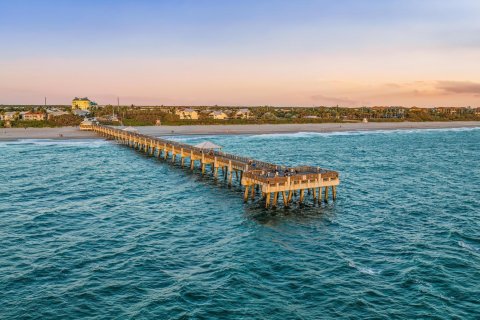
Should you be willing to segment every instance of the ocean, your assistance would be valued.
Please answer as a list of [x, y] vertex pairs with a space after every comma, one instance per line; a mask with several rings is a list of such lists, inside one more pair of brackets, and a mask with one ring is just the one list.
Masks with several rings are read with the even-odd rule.
[[0, 319], [126, 319], [329, 319], [333, 318], [370, 319], [393, 318], [480, 319], [480, 129], [443, 129], [326, 133], [309, 133], [236, 136], [179, 136], [172, 139], [192, 144], [207, 140], [223, 146], [225, 151], [285, 165], [315, 165], [339, 171], [341, 180], [337, 201], [319, 205], [308, 201], [304, 206], [265, 210], [259, 200], [244, 205], [238, 181], [229, 189], [223, 181], [166, 163], [110, 141], [96, 140], [27, 140], [0, 142]]

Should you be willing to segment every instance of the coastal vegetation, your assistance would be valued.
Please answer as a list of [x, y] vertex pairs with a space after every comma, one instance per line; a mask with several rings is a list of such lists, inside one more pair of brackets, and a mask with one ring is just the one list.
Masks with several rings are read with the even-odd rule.
[[436, 121], [480, 121], [480, 108], [463, 107], [453, 108], [422, 108], [414, 107], [410, 108], [398, 107], [370, 107], [348, 108], [336, 106], [332, 107], [280, 107], [268, 106], [246, 107], [212, 106], [183, 107], [173, 106], [114, 106], [110, 105], [102, 106], [94, 105], [84, 114], [75, 113], [70, 105], [49, 107], [43, 106], [0, 106], [0, 127], [47, 127], [78, 126], [85, 116], [107, 125], [143, 126], [164, 125], [204, 125], [227, 124], [292, 124], [315, 123], [342, 123], [366, 121], [371, 122], [396, 122], [409, 121], [413, 122]]
[[35, 127], [35, 128], [48, 127], [78, 126], [84, 118], [74, 114], [67, 108], [64, 110], [55, 109], [55, 111], [49, 110], [39, 107], [28, 107], [22, 106], [18, 108], [11, 107], [6, 110], [10, 111], [0, 110], [0, 127], [16, 127], [20, 128]]
[[[83, 118], [73, 115], [60, 115], [62, 116], [58, 116], [45, 120], [38, 121], [36, 120], [17, 120], [11, 122], [11, 127], [18, 127], [22, 128], [33, 127], [37, 128], [46, 127], [57, 127], [74, 126], [78, 126], [82, 122]], [[0, 126], [5, 127], [5, 121], [3, 121], [3, 125], [0, 121]]]
[[[366, 121], [373, 122], [395, 122], [410, 121], [414, 122], [425, 121], [480, 121], [480, 108], [414, 108], [392, 107], [371, 107], [353, 108], [331, 107], [313, 107], [309, 108], [301, 107], [280, 107], [264, 106], [244, 108], [248, 110], [248, 116], [238, 116], [239, 107], [213, 106], [188, 107], [198, 113], [198, 119], [182, 118], [176, 113], [184, 107], [167, 107], [163, 106], [153, 107], [122, 106], [118, 107], [106, 106], [102, 108], [97, 108], [93, 113], [101, 123], [108, 124], [121, 123], [128, 126], [165, 125], [201, 125], [224, 124], [283, 124], [322, 123], [338, 123]], [[215, 119], [210, 115], [216, 111], [225, 113], [228, 117], [224, 119]]]

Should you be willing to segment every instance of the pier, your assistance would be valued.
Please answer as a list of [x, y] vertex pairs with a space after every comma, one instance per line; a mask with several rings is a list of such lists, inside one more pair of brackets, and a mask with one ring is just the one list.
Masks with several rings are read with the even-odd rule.
[[288, 167], [231, 154], [219, 151], [202, 149], [186, 144], [166, 139], [154, 137], [107, 126], [90, 123], [82, 123], [79, 129], [93, 131], [109, 139], [115, 140], [122, 144], [145, 153], [173, 163], [179, 162], [182, 167], [189, 165], [192, 171], [196, 166], [200, 168], [202, 174], [211, 173], [215, 179], [224, 179], [228, 186], [232, 186], [234, 176], [244, 188], [244, 201], [246, 202], [250, 199], [254, 200], [258, 193], [267, 208], [276, 207], [281, 203], [287, 208], [295, 202], [300, 204], [306, 201], [306, 197], [310, 196], [314, 203], [328, 202], [329, 199], [335, 200], [337, 195], [337, 187], [340, 182], [338, 172], [317, 167], [306, 166]]

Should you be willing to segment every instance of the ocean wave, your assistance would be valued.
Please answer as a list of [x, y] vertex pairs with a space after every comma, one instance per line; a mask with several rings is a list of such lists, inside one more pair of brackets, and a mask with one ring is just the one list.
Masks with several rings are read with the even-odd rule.
[[84, 139], [68, 140], [46, 139], [19, 139], [21, 140], [9, 141], [1, 142], [0, 145], [8, 146], [9, 145], [26, 145], [49, 146], [55, 146], [76, 147], [81, 146], [92, 147], [96, 147], [103, 146], [109, 143], [108, 141], [99, 139]]
[[357, 266], [352, 260], [348, 261], [348, 265], [352, 268], [356, 269], [357, 270], [361, 273], [369, 275], [375, 275], [380, 274], [380, 271], [367, 267], [365, 267]]
[[181, 135], [177, 136], [167, 136], [169, 137], [161, 136], [157, 136], [157, 138], [171, 140], [179, 142], [198, 141], [196, 140], [201, 141], [211, 139], [214, 137], [223, 136], [221, 135], [194, 135], [196, 136], [188, 135]]
[[325, 132], [310, 132], [310, 131], [290, 133], [272, 133], [258, 134], [249, 136], [249, 138], [259, 138], [263, 139], [268, 138], [273, 138], [271, 139], [279, 138], [283, 139], [288, 138], [302, 138], [321, 137], [344, 136], [378, 135], [379, 134], [414, 134], [419, 133], [444, 132], [456, 132], [475, 131], [480, 130], [480, 127], [463, 127], [459, 128], [436, 128], [414, 129], [390, 129], [392, 130], [380, 129], [377, 130], [373, 129], [366, 129], [345, 131]]
[[[342, 173], [340, 200], [326, 205], [295, 206], [291, 209], [265, 210], [259, 195], [254, 202], [243, 204], [241, 187], [224, 188], [224, 180], [214, 182], [209, 171], [205, 176], [165, 164], [110, 141], [96, 140], [22, 140], [0, 148], [0, 201], [2, 257], [1, 269], [3, 290], [0, 318], [21, 318], [26, 314], [40, 317], [79, 318], [79, 310], [101, 310], [97, 317], [127, 318], [137, 315], [144, 318], [192, 317], [203, 318], [234, 317], [280, 319], [286, 314], [305, 319], [333, 318], [348, 315], [357, 318], [413, 318], [434, 312], [440, 319], [469, 315], [476, 304], [477, 273], [480, 262], [480, 244], [476, 222], [480, 217], [479, 183], [480, 132], [418, 134], [363, 136], [327, 139], [319, 138], [292, 140], [253, 140], [248, 136], [227, 136], [212, 138], [233, 153], [256, 155], [280, 163], [324, 163]], [[420, 299], [422, 304], [412, 309], [411, 302]], [[253, 302], [245, 309], [245, 301]]]
[[462, 248], [467, 249], [467, 250], [476, 252], [480, 251], [480, 249], [468, 244], [463, 241], [458, 241], [458, 245]]

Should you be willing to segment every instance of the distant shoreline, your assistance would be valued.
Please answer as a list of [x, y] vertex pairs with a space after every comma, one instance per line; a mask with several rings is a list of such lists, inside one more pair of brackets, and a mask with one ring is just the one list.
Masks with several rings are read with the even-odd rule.
[[[359, 123], [329, 123], [307, 124], [270, 124], [248, 125], [209, 125], [175, 126], [154, 126], [136, 127], [140, 133], [156, 136], [187, 135], [231, 135], [274, 134], [280, 134], [304, 132], [313, 132], [322, 133], [356, 131], [395, 130], [428, 129], [438, 129], [471, 128], [480, 127], [480, 121], [453, 121], [451, 122], [381, 122]], [[96, 139], [101, 138], [93, 132], [85, 131], [81, 131], [76, 127], [60, 127], [58, 128], [4, 128], [0, 129], [0, 141], [27, 139], [55, 139], [59, 140], [82, 139]]]

